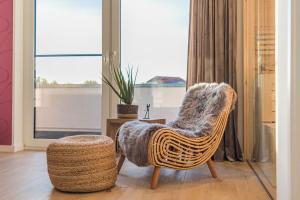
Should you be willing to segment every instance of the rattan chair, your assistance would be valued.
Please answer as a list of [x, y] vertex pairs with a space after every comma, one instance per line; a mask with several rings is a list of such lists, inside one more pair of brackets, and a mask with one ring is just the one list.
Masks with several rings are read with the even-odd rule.
[[[213, 161], [211, 159], [218, 147], [222, 138], [227, 122], [228, 117], [232, 107], [234, 96], [234, 90], [227, 90], [226, 93], [226, 104], [221, 112], [217, 118], [213, 132], [208, 136], [204, 136], [196, 138], [189, 138], [178, 133], [170, 129], [166, 128], [161, 129], [155, 132], [152, 136], [149, 142], [148, 147], [148, 162], [154, 166], [154, 170], [150, 187], [154, 189], [157, 185], [160, 173], [160, 168], [165, 167], [174, 169], [179, 170], [184, 170], [193, 168], [206, 163], [208, 166], [210, 171], [213, 178], [217, 178], [217, 174], [214, 165]], [[118, 165], [118, 173], [122, 167], [125, 157], [122, 153]]]

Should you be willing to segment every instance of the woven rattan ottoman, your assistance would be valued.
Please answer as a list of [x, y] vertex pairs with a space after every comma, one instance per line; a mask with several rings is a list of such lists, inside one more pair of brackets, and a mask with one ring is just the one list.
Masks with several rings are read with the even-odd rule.
[[107, 189], [113, 187], [117, 177], [116, 160], [114, 144], [112, 139], [106, 136], [90, 135], [80, 135], [76, 136], [71, 136], [60, 139], [48, 146], [47, 151], [47, 155], [48, 171], [50, 179], [53, 185], [59, 190], [67, 192], [92, 192]]

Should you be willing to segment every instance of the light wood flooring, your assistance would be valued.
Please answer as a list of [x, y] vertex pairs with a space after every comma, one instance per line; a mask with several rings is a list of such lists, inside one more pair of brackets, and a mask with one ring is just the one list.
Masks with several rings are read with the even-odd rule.
[[175, 200], [236, 200], [264, 200], [269, 199], [267, 194], [254, 174], [249, 167], [247, 163], [232, 163], [228, 162], [216, 163], [216, 168], [219, 175], [218, 179], [212, 178], [206, 165], [191, 170], [181, 171], [166, 169], [162, 169], [157, 189], [153, 190], [149, 190], [149, 185], [153, 167], [137, 167], [126, 160], [115, 185], [110, 191], [106, 191], [84, 194], [63, 193], [55, 190], [51, 184], [47, 174], [46, 157], [45, 152], [24, 151], [16, 153], [0, 153], [0, 200], [44, 200], [49, 199], [56, 200], [85, 200], [89, 199], [114, 200]]

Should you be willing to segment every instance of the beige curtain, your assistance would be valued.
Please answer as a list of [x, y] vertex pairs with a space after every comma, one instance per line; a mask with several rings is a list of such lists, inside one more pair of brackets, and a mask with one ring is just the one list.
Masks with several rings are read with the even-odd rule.
[[[187, 86], [190, 86], [196, 83], [203, 82], [225, 82], [230, 84], [235, 90], [237, 89], [236, 80], [236, 38], [237, 28], [236, 26], [237, 0], [190, 0], [190, 19], [189, 36], [188, 59]], [[230, 115], [224, 137], [219, 148], [214, 157], [215, 159], [220, 161], [225, 159], [233, 161], [244, 159], [242, 153], [237, 137], [237, 118], [238, 116], [237, 109]]]

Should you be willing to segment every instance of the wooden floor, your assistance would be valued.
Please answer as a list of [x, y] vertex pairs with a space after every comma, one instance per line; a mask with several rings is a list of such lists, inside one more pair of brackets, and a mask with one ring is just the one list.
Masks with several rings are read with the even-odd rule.
[[261, 200], [270, 199], [251, 170], [246, 163], [231, 163], [227, 162], [221, 163], [216, 163], [216, 168], [219, 174], [220, 179], [213, 179], [210, 174], [206, 165], [192, 170], [182, 171], [178, 171], [167, 169], [162, 169], [160, 178], [157, 189], [153, 190], [149, 190], [149, 184], [153, 167], [140, 168], [126, 161], [121, 171], [115, 186], [112, 190], [86, 194], [79, 194], [63, 193], [58, 191], [53, 188], [47, 175], [46, 157], [45, 152], [24, 151], [17, 153], [0, 153], [0, 200], [43, 200], [47, 199], [60, 200], [66, 200], [70, 199], [75, 200], [97, 199], [106, 200], [154, 200], [158, 199], [163, 200], [195, 200], [199, 199], [212, 200]]

